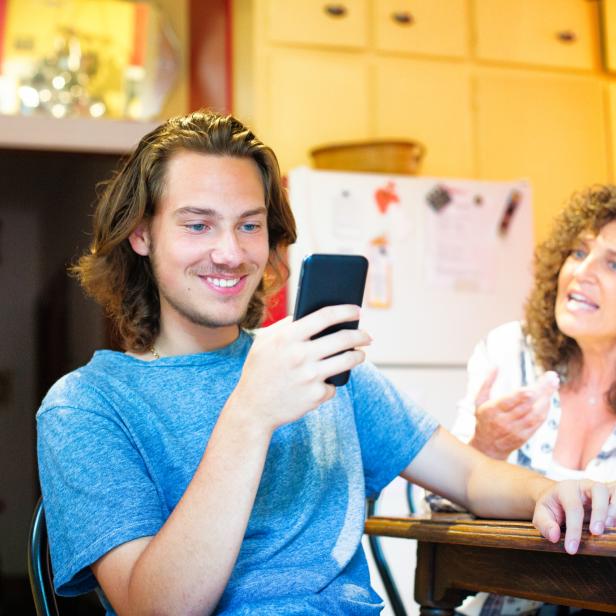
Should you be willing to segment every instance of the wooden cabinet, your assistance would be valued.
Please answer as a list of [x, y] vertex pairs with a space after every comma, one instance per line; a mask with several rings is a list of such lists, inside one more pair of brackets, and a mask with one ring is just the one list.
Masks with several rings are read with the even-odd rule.
[[255, 128], [261, 139], [273, 147], [284, 172], [296, 166], [310, 163], [309, 150], [319, 144], [368, 138], [369, 100], [368, 71], [361, 58], [354, 54], [317, 51], [310, 53], [295, 49], [271, 50], [261, 59], [263, 72], [261, 79], [262, 86], [255, 91]]
[[372, 135], [379, 138], [404, 137], [416, 139], [426, 145], [426, 154], [420, 172], [425, 175], [468, 177], [474, 175], [471, 111], [471, 84], [469, 68], [458, 63], [433, 62], [395, 57], [379, 57], [374, 66], [373, 96], [374, 100], [371, 117], [373, 128]]
[[373, 2], [372, 24], [374, 32], [374, 45], [376, 49], [384, 52], [423, 54], [460, 58], [465, 57], [468, 51], [468, 24], [466, 0], [381, 0]]
[[367, 0], [320, 1], [290, 0], [269, 0], [264, 3], [266, 38], [273, 43], [284, 43], [294, 45], [320, 45], [340, 47], [363, 48], [367, 43], [368, 25]]
[[532, 184], [535, 224], [540, 239], [546, 235], [552, 220], [572, 192], [593, 183], [609, 181], [607, 145], [605, 135], [607, 123], [603, 84], [593, 77], [538, 72], [486, 70], [479, 71], [476, 82], [478, 175], [485, 179], [499, 179], [515, 177], [529, 177]]
[[[573, 191], [587, 185], [616, 178], [616, 111], [616, 87], [601, 69], [598, 2], [582, 0], [345, 0], [333, 6], [344, 7], [343, 15], [330, 17], [323, 8], [327, 3], [310, 0], [235, 0], [236, 22], [244, 25], [236, 35], [235, 78], [236, 110], [278, 154], [283, 171], [310, 162], [309, 150], [320, 145], [343, 141], [392, 138], [418, 140], [426, 146], [426, 155], [420, 170], [422, 175], [494, 179], [529, 178], [533, 189], [537, 238], [545, 237], [554, 214]], [[606, 0], [602, 11], [616, 10], [616, 0]]]
[[600, 5], [601, 11], [602, 36], [603, 44], [602, 48], [604, 65], [607, 70], [614, 72], [616, 71], [616, 0], [602, 0]]
[[612, 182], [616, 182], [616, 82], [610, 82], [607, 87], [608, 91], [608, 114], [610, 119], [609, 126], [609, 135], [611, 148], [610, 169], [610, 178]]
[[[284, 172], [300, 164], [310, 164], [310, 150], [323, 144], [377, 138], [417, 139], [427, 145], [426, 173], [466, 176], [473, 171], [470, 122], [471, 100], [467, 68], [459, 61], [449, 61], [444, 58], [464, 57], [467, 52], [468, 36], [465, 0], [373, 1], [347, 1], [331, 4], [310, 1], [240, 0], [234, 3], [237, 24], [244, 24], [242, 32], [237, 32], [235, 38], [236, 93], [234, 111], [253, 126], [259, 136], [275, 149]], [[443, 58], [436, 66], [413, 58], [411, 52]], [[331, 6], [342, 7], [342, 14], [332, 17], [323, 9]], [[247, 45], [247, 29], [253, 41]]]
[[590, 70], [599, 66], [597, 2], [585, 0], [511, 0], [475, 0], [476, 55], [479, 59], [486, 60], [585, 70]]

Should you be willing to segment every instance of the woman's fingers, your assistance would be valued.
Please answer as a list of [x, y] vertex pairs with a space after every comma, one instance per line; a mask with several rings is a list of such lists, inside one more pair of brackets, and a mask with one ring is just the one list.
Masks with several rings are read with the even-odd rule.
[[477, 395], [475, 399], [475, 404], [477, 407], [488, 401], [490, 398], [491, 389], [493, 385], [498, 374], [498, 368], [494, 367], [490, 372], [481, 386]]

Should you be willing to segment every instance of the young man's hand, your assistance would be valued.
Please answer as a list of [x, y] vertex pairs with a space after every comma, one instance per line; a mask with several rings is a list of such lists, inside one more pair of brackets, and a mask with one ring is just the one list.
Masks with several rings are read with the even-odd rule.
[[232, 396], [236, 403], [239, 399], [253, 419], [257, 419], [273, 430], [279, 426], [297, 420], [335, 395], [335, 386], [325, 383], [326, 378], [351, 369], [364, 361], [365, 353], [359, 348], [370, 344], [371, 338], [366, 331], [346, 329], [312, 340], [311, 337], [331, 326], [339, 323], [358, 320], [360, 309], [350, 304], [323, 308], [296, 321], [288, 317], [259, 332], [247, 357], [240, 380]]
[[545, 538], [554, 543], [558, 542], [561, 536], [561, 525], [565, 525], [564, 545], [567, 552], [573, 555], [577, 552], [581, 538], [582, 528], [585, 519], [589, 519], [589, 530], [594, 535], [599, 535], [603, 533], [605, 528], [613, 526], [616, 520], [616, 483], [607, 484], [588, 480], [570, 480], [556, 483], [541, 494], [537, 501], [533, 518], [533, 523]]

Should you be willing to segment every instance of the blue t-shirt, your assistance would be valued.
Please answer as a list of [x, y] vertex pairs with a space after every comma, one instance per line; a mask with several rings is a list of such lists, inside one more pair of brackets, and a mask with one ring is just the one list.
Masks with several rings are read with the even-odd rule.
[[[44, 399], [37, 416], [39, 469], [49, 535], [55, 586], [59, 594], [72, 595], [95, 589], [97, 584], [89, 566], [119, 544], [158, 532], [184, 493], [199, 464], [222, 407], [237, 383], [253, 338], [243, 331], [233, 344], [213, 352], [143, 361], [119, 352], [98, 351], [87, 365], [59, 379]], [[278, 428], [273, 434], [260, 484], [239, 556], [216, 614], [377, 614], [382, 602], [370, 586], [367, 566], [361, 545], [366, 495], [375, 495], [409, 464], [438, 426], [435, 420], [408, 402], [374, 367], [366, 363], [353, 370], [348, 385], [337, 389], [335, 397], [296, 422]]]

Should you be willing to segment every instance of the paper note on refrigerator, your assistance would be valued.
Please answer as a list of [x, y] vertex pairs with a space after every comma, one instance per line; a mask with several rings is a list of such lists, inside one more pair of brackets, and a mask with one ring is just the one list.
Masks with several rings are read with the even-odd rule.
[[[426, 239], [425, 270], [426, 284], [463, 291], [491, 292], [495, 289], [496, 263], [492, 257], [494, 250], [494, 245], [497, 240], [497, 225], [496, 216], [498, 210], [486, 206], [486, 201], [490, 201], [490, 195], [478, 195], [471, 190], [453, 187], [448, 190], [449, 198], [446, 205], [435, 209], [427, 198], [427, 210], [425, 222]], [[440, 191], [445, 191], [446, 187], [439, 186]]]

